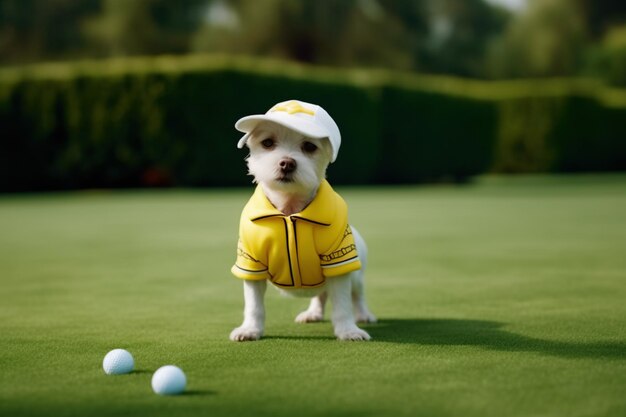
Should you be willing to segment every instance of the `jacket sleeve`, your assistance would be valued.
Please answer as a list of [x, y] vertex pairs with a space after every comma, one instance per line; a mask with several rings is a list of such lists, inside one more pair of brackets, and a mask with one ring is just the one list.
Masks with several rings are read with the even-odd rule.
[[320, 259], [322, 270], [322, 274], [326, 277], [330, 277], [342, 275], [361, 269], [361, 263], [359, 258], [351, 228], [347, 224], [342, 234], [330, 250], [320, 255]]
[[231, 268], [231, 272], [238, 278], [249, 280], [260, 280], [269, 279], [270, 277], [267, 266], [253, 256], [244, 241], [240, 237], [237, 250], [237, 257], [235, 265]]

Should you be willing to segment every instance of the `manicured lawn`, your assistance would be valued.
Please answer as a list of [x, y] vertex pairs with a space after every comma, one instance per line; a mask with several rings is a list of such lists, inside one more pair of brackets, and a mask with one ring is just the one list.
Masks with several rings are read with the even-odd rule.
[[[340, 190], [351, 206], [351, 219], [369, 243], [368, 300], [380, 323], [366, 326], [375, 340], [368, 343], [344, 343], [333, 340], [330, 322], [298, 326], [292, 320], [308, 301], [283, 297], [269, 290], [267, 336], [260, 342], [239, 344], [228, 341], [229, 331], [241, 321], [242, 285], [228, 273], [234, 258], [239, 212], [252, 190], [84, 192], [0, 197], [0, 415], [93, 416], [97, 415], [318, 416], [626, 416], [626, 175], [600, 176], [484, 178], [469, 186], [354, 188]], [[186, 371], [189, 383], [187, 395], [161, 398], [150, 391], [151, 373], [164, 364], [176, 364]], [[100, 365], [106, 352], [119, 346], [133, 352], [139, 371], [125, 376], [105, 376]]]

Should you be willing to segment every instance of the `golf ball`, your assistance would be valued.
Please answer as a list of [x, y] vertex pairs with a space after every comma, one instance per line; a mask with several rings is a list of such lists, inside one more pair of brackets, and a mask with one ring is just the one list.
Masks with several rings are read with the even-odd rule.
[[152, 387], [155, 393], [161, 395], [175, 395], [183, 392], [187, 384], [185, 373], [179, 368], [172, 365], [167, 365], [158, 369], [154, 374], [152, 378]]
[[113, 375], [129, 373], [133, 371], [134, 367], [134, 360], [131, 354], [127, 351], [123, 349], [114, 349], [106, 354], [103, 361], [103, 368], [106, 374]]

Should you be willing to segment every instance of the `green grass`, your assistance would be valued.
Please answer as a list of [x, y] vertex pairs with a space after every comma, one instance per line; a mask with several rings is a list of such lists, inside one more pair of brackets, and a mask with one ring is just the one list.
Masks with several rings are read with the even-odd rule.
[[[40, 415], [53, 416], [75, 415], [344, 416], [626, 416], [626, 175], [602, 176], [485, 178], [470, 186], [355, 188], [340, 190], [351, 206], [351, 219], [366, 238], [370, 247], [368, 298], [381, 323], [366, 326], [375, 340], [368, 343], [344, 343], [333, 340], [330, 322], [297, 326], [292, 319], [308, 302], [268, 292], [266, 337], [260, 342], [239, 344], [228, 341], [229, 331], [241, 322], [242, 284], [228, 273], [234, 259], [238, 214], [252, 190], [123, 192], [88, 192], [0, 197], [0, 416]], [[178, 364], [188, 374], [188, 393], [178, 397], [160, 397], [151, 393], [150, 374], [161, 365]], [[120, 346], [133, 352], [138, 372], [123, 376], [105, 376], [100, 364], [107, 351]]]

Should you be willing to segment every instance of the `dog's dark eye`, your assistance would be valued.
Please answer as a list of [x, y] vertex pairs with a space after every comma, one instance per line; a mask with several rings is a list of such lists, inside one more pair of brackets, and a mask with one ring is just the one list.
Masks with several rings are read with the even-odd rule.
[[304, 142], [302, 146], [303, 151], [308, 153], [312, 153], [316, 151], [318, 148], [316, 145], [310, 142]]
[[275, 142], [273, 139], [268, 139], [270, 138], [263, 140], [261, 143], [262, 146], [267, 149], [271, 148], [274, 146]]

